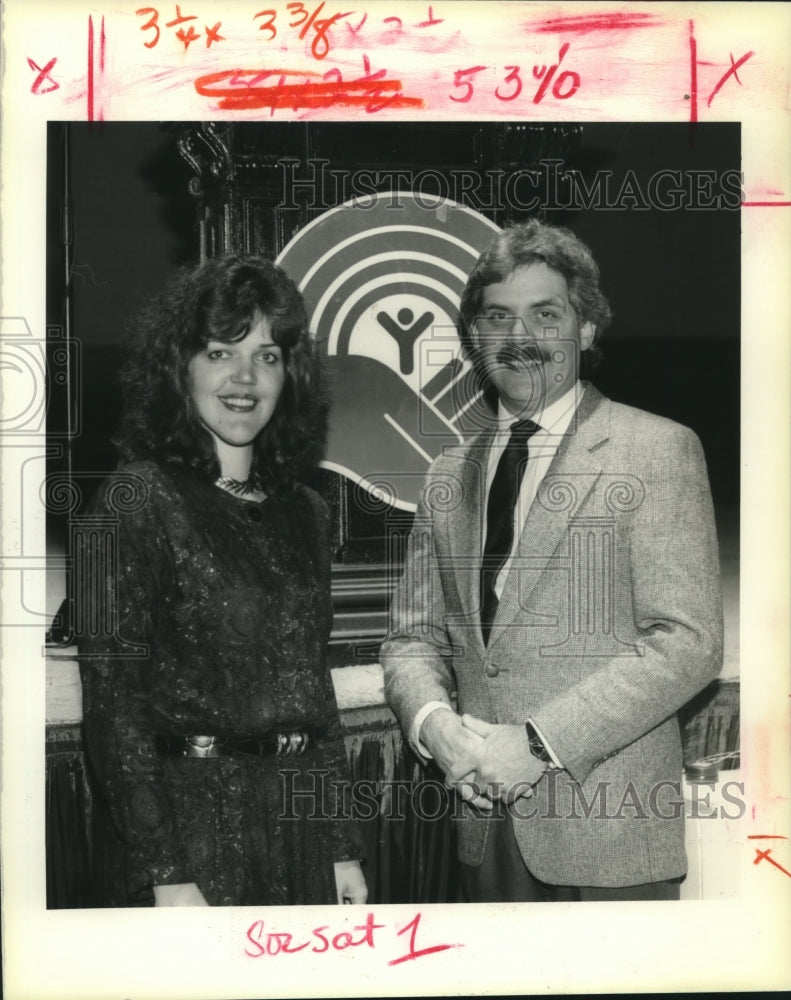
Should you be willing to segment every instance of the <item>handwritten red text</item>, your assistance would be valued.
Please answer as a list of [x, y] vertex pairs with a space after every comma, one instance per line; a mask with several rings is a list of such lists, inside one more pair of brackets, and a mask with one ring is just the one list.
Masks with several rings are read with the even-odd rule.
[[[753, 865], [759, 865], [762, 861], [766, 861], [788, 877], [791, 877], [791, 872], [772, 857], [771, 848], [763, 850], [756, 847], [756, 856], [753, 861]], [[787, 841], [789, 838], [779, 835], [750, 835], [747, 839], [754, 840], [780, 840]]]
[[[320, 109], [339, 106], [361, 108], [370, 115], [386, 108], [423, 107], [423, 100], [404, 95], [401, 80], [387, 78], [387, 69], [372, 71], [368, 56], [363, 56], [363, 76], [350, 80], [344, 80], [340, 70], [334, 67], [322, 75], [314, 73], [284, 69], [242, 70], [230, 70], [207, 74], [195, 80], [195, 88], [198, 93], [218, 100], [218, 106], [224, 110], [245, 110], [268, 109], [272, 115], [277, 110], [298, 111], [302, 109]], [[301, 82], [287, 82], [295, 77]]]
[[[337, 12], [325, 17], [319, 17], [325, 6], [324, 0], [310, 11], [302, 2], [292, 2], [287, 4], [287, 15], [283, 18], [290, 29], [299, 29], [298, 38], [303, 41], [312, 32], [311, 53], [317, 60], [324, 59], [330, 50], [329, 30], [339, 21], [349, 16], [349, 12]], [[274, 40], [278, 35], [279, 14], [275, 7], [255, 13], [254, 20], [260, 20], [259, 31], [264, 32], [267, 41]]]
[[[320, 925], [312, 929], [307, 936], [301, 937], [289, 931], [269, 929], [264, 920], [256, 920], [246, 931], [247, 942], [244, 952], [250, 959], [295, 954], [308, 950], [316, 954], [343, 951], [356, 948], [376, 949], [382, 942], [382, 932], [387, 933], [388, 925], [376, 921], [374, 913], [368, 912], [364, 922], [355, 926], [350, 930], [343, 930], [333, 933], [329, 925]], [[389, 960], [387, 964], [391, 966], [441, 952], [460, 945], [456, 944], [435, 944], [421, 948], [417, 947], [417, 935], [422, 915], [419, 913], [405, 925], [396, 930], [396, 938], [408, 933], [409, 939], [408, 951]]]
[[56, 56], [49, 60], [43, 68], [39, 67], [29, 56], [27, 60], [29, 67], [38, 74], [31, 87], [31, 92], [36, 95], [41, 94], [46, 94], [58, 89], [60, 85], [49, 75], [57, 62]]
[[[181, 8], [177, 3], [175, 7], [175, 17], [165, 23], [165, 27], [170, 29], [177, 28], [173, 35], [184, 47], [187, 51], [192, 43], [205, 38], [205, 48], [210, 48], [212, 44], [224, 40], [224, 36], [220, 35], [221, 22], [217, 22], [211, 26], [203, 24], [203, 32], [196, 31], [196, 26], [191, 23], [198, 20], [198, 16], [194, 14], [182, 15]], [[140, 30], [148, 33], [147, 40], [142, 43], [147, 48], [155, 48], [160, 41], [161, 31], [159, 24], [160, 14], [157, 8], [149, 7], [137, 9], [136, 14], [141, 17], [149, 17], [144, 23], [140, 25]]]
[[[535, 64], [532, 68], [532, 76], [539, 83], [532, 96], [532, 103], [539, 104], [549, 91], [554, 99], [565, 100], [573, 96], [581, 85], [581, 77], [576, 71], [566, 70], [556, 75], [569, 49], [569, 43], [564, 43], [560, 48], [557, 62], [549, 66]], [[522, 93], [524, 85], [523, 77], [529, 74], [530, 70], [524, 71], [520, 65], [505, 65], [503, 78], [494, 89], [494, 95], [499, 101], [508, 102], [516, 100]], [[474, 93], [474, 80], [478, 74], [489, 68], [483, 65], [476, 65], [455, 71], [453, 83], [456, 93], [449, 93], [449, 99], [457, 103], [467, 103], [472, 100]]]
[[[700, 61], [698, 57], [698, 44], [695, 34], [694, 21], [689, 21], [690, 82], [690, 88], [688, 96], [690, 103], [690, 123], [698, 122], [698, 96], [700, 68], [711, 65], [711, 63]], [[751, 49], [735, 61], [733, 54], [729, 52], [730, 66], [718, 79], [708, 96], [706, 106], [710, 107], [715, 97], [732, 76], [739, 86], [744, 86], [737, 72], [747, 61], [756, 54]]]

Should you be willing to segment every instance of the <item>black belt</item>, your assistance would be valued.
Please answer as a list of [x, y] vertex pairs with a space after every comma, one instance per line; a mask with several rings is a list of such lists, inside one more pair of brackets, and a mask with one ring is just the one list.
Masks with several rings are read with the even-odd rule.
[[174, 736], [163, 736], [158, 738], [157, 747], [162, 754], [199, 758], [212, 758], [241, 755], [263, 757], [274, 756], [278, 757], [300, 755], [322, 734], [314, 728], [272, 732], [260, 737], [243, 738], [202, 735]]

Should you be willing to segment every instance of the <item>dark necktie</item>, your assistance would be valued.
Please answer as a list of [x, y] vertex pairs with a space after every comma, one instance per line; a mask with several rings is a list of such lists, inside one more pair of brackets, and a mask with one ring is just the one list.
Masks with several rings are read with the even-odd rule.
[[528, 439], [541, 428], [531, 420], [523, 420], [512, 425], [508, 443], [500, 458], [489, 494], [487, 506], [487, 531], [480, 576], [481, 610], [481, 625], [484, 643], [488, 643], [489, 635], [499, 602], [495, 590], [496, 580], [511, 551], [514, 538], [514, 515], [517, 499], [528, 458]]

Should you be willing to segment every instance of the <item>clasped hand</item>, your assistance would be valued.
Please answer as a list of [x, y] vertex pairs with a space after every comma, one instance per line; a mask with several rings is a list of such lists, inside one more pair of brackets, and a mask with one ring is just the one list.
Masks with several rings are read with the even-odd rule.
[[424, 740], [445, 775], [445, 785], [456, 790], [465, 801], [485, 811], [491, 811], [495, 799], [509, 804], [518, 798], [532, 795], [534, 786], [540, 779], [546, 768], [544, 763], [531, 754], [524, 725], [491, 724], [466, 714], [461, 717], [445, 709], [430, 713], [424, 724]]

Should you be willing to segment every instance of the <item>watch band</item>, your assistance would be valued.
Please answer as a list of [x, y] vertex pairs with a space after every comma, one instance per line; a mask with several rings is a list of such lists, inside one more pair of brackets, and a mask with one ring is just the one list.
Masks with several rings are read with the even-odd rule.
[[531, 754], [543, 762], [548, 764], [552, 764], [552, 759], [545, 746], [531, 722], [526, 722], [525, 726], [527, 734], [529, 747]]

